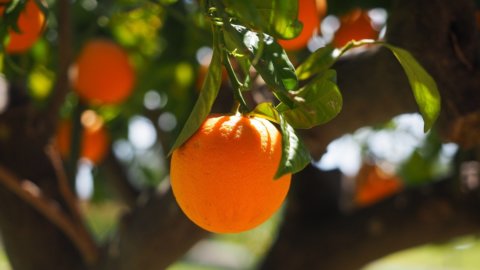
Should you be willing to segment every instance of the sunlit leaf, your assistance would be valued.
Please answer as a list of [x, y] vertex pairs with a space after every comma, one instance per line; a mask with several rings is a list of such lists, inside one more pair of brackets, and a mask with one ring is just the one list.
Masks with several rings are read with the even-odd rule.
[[257, 105], [255, 109], [251, 112], [251, 114], [260, 116], [269, 120], [276, 123], [280, 123], [280, 116], [277, 110], [272, 103], [268, 102], [264, 102]]
[[313, 53], [297, 68], [296, 73], [299, 79], [304, 80], [309, 78], [316, 74], [323, 72], [330, 68], [335, 62], [338, 58], [334, 55], [335, 47], [328, 45], [327, 46], [320, 48]]
[[413, 92], [414, 96], [424, 120], [424, 130], [425, 132], [431, 129], [440, 112], [441, 100], [435, 81], [433, 79], [415, 59], [409, 52], [403, 49], [384, 43], [383, 45], [391, 50], [403, 68], [407, 76]]
[[212, 59], [201, 91], [196, 103], [193, 108], [191, 113], [184, 126], [171, 149], [169, 154], [171, 154], [175, 149], [179, 147], [193, 135], [201, 125], [210, 112], [212, 106], [216, 98], [220, 88], [222, 72], [221, 53], [219, 46], [218, 38], [219, 32], [214, 32], [214, 46]]
[[343, 102], [341, 94], [335, 81], [336, 79], [336, 72], [333, 70], [328, 70], [323, 75], [309, 83], [301, 89], [295, 92], [297, 98], [303, 99], [303, 101], [298, 102], [296, 107], [292, 109], [282, 103], [277, 106], [277, 109], [294, 128], [300, 128], [307, 129], [324, 123], [329, 121], [337, 115], [341, 110]]
[[240, 1], [234, 0], [223, 0], [223, 2], [227, 8], [227, 12], [238, 19], [242, 24], [259, 31], [280, 38], [287, 39], [295, 37], [301, 32], [302, 24], [297, 20], [298, 12], [298, 0], [271, 0], [267, 1], [263, 0], [244, 0]]
[[249, 57], [251, 62], [267, 84], [277, 97], [281, 101], [291, 108], [294, 104], [289, 92], [297, 88], [298, 80], [293, 66], [283, 48], [270, 36], [250, 31], [244, 27], [239, 25], [226, 25], [226, 39], [231, 40], [239, 51]]
[[311, 159], [310, 155], [307, 149], [301, 139], [296, 135], [295, 131], [284, 118], [280, 114], [280, 126], [282, 133], [282, 155], [279, 167], [275, 175], [275, 179], [277, 179], [283, 175], [289, 173], [295, 173], [301, 170], [310, 163]]
[[300, 79], [306, 79], [317, 74], [321, 74], [325, 69], [334, 64], [337, 59], [350, 49], [369, 44], [374, 44], [384, 46], [391, 50], [403, 68], [406, 74], [413, 92], [416, 101], [425, 123], [424, 128], [425, 132], [431, 129], [440, 112], [441, 103], [441, 99], [435, 82], [425, 69], [421, 66], [409, 52], [401, 48], [391, 45], [387, 43], [373, 40], [360, 40], [358, 41], [352, 41], [347, 44], [336, 53], [327, 47], [322, 48], [318, 50], [313, 54], [298, 68], [297, 73]]

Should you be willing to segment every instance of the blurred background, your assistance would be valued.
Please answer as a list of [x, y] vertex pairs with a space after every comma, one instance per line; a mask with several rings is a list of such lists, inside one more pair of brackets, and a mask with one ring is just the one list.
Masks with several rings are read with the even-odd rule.
[[[411, 105], [413, 99], [408, 89], [395, 97], [389, 93], [407, 85], [405, 76], [399, 73], [398, 65], [391, 67], [391, 59], [375, 46], [364, 46], [351, 51], [333, 68], [338, 68], [338, 83], [345, 100], [343, 117], [317, 129], [300, 132], [315, 159], [307, 169], [293, 178], [294, 185], [283, 208], [265, 223], [253, 230], [244, 233], [219, 235], [196, 231], [171, 262], [167, 260], [168, 270], [227, 269], [301, 269], [312, 262], [312, 269], [349, 269], [332, 267], [336, 262], [358, 256], [352, 269], [381, 270], [407, 269], [412, 270], [467, 270], [480, 269], [478, 190], [480, 165], [477, 132], [470, 136], [477, 143], [462, 145], [466, 140], [455, 141], [446, 135], [444, 123], [452, 119], [448, 111], [455, 96], [443, 95], [445, 110], [437, 128], [424, 134], [422, 118]], [[70, 149], [62, 158], [71, 185], [80, 202], [80, 210], [96, 243], [109, 243], [118, 235], [121, 218], [138, 205], [148, 205], [150, 193], [169, 194], [169, 158], [167, 154], [191, 111], [203, 83], [212, 54], [210, 24], [200, 3], [194, 0], [118, 1], [71, 0], [71, 55], [74, 60], [90, 40], [99, 38], [113, 41], [127, 54], [135, 73], [133, 93], [117, 104], [85, 103], [75, 91], [68, 91], [60, 107], [58, 123], [73, 122], [73, 135], [60, 135], [60, 127], [53, 137], [67, 136]], [[325, 46], [343, 47], [349, 40], [376, 39], [401, 43], [403, 37], [431, 36], [431, 40], [449, 40], [452, 35], [443, 33], [446, 18], [457, 16], [446, 1], [423, 1], [400, 4], [394, 1], [299, 0], [299, 19], [305, 26], [299, 39], [279, 41], [296, 67], [316, 50]], [[62, 23], [58, 15], [59, 1], [48, 0], [43, 2], [48, 11], [44, 32], [27, 52], [19, 54], [2, 53], [0, 65], [0, 118], [27, 104], [39, 112], [49, 107], [59, 78], [59, 33]], [[448, 65], [439, 60], [443, 47], [437, 50], [435, 42], [424, 45], [436, 48], [422, 55], [422, 45], [405, 40], [437, 81], [442, 92], [458, 74], [446, 79], [439, 70]], [[468, 10], [468, 22], [458, 20], [451, 31], [460, 34], [460, 45], [448, 52], [464, 49], [461, 37], [478, 34], [474, 10]], [[213, 112], [229, 112], [232, 106], [232, 89], [225, 75]], [[260, 77], [255, 77], [254, 92], [246, 94], [249, 102], [258, 103], [271, 96]], [[425, 17], [425, 25], [431, 25], [436, 15], [440, 18], [432, 28], [442, 30], [412, 34], [410, 24]], [[98, 159], [84, 154], [87, 144], [93, 149], [105, 149]], [[106, 134], [102, 140], [83, 132], [95, 126]], [[479, 58], [478, 39], [475, 53], [459, 54], [468, 60], [451, 57], [460, 62]], [[0, 270], [12, 269], [3, 250], [0, 254]], [[0, 164], [15, 154], [2, 144]], [[460, 6], [475, 7], [476, 2], [464, 0]], [[382, 95], [391, 96], [398, 106], [392, 106]], [[371, 86], [379, 76], [387, 82]], [[10, 242], [17, 240], [4, 228]], [[278, 268], [291, 255], [291, 263]], [[379, 89], [389, 82], [392, 90]], [[2, 214], [0, 219], [7, 220], [11, 214]], [[402, 21], [409, 33], [402, 33]], [[313, 260], [325, 260], [325, 266]], [[470, 69], [478, 70], [477, 61]], [[362, 254], [362, 240], [367, 244]], [[415, 233], [426, 235], [416, 239]], [[403, 225], [411, 220], [411, 227]], [[10, 254], [17, 254], [14, 246]], [[125, 179], [120, 184], [114, 179]]]

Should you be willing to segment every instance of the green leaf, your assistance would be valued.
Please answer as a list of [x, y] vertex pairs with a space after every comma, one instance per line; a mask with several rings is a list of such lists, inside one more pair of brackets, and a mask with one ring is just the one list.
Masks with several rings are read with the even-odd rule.
[[277, 110], [272, 103], [268, 102], [264, 102], [257, 105], [256, 107], [250, 114], [259, 116], [267, 119], [271, 121], [276, 123], [280, 123], [280, 116]]
[[408, 51], [389, 44], [382, 44], [391, 50], [403, 68], [407, 76], [413, 92], [414, 96], [424, 120], [424, 130], [425, 132], [431, 129], [440, 112], [441, 100], [435, 81], [433, 79], [415, 59]]
[[210, 112], [212, 106], [216, 98], [220, 88], [222, 72], [221, 54], [221, 50], [219, 47], [218, 36], [219, 34], [217, 29], [214, 33], [214, 45], [212, 59], [201, 91], [196, 103], [185, 124], [170, 151], [169, 155], [177, 148], [181, 146], [186, 141], [196, 132]]
[[286, 53], [283, 49], [271, 36], [250, 31], [244, 27], [245, 26], [225, 24], [225, 39], [232, 42], [235, 49], [248, 56], [251, 62], [278, 99], [291, 108], [295, 105], [289, 92], [296, 89], [298, 84], [298, 80], [296, 75], [295, 70]]
[[303, 25], [297, 20], [298, 12], [298, 0], [242, 0], [223, 0], [222, 2], [226, 7], [226, 11], [232, 16], [236, 17], [242, 24], [259, 31], [280, 38], [286, 39], [293, 38], [300, 34]]
[[440, 112], [441, 100], [435, 81], [415, 59], [409, 52], [403, 49], [380, 41], [364, 40], [352, 41], [347, 44], [337, 53], [333, 52], [327, 46], [318, 50], [313, 54], [297, 69], [297, 73], [300, 79], [307, 79], [317, 74], [321, 74], [325, 69], [333, 65], [337, 59], [350, 49], [369, 44], [381, 45], [391, 50], [403, 68], [406, 74], [413, 92], [416, 101], [425, 123], [424, 128], [425, 132], [431, 129]]
[[320, 48], [313, 53], [297, 68], [296, 73], [300, 80], [304, 80], [309, 78], [316, 74], [323, 72], [330, 68], [335, 63], [339, 56], [334, 55], [335, 48], [331, 45], [327, 45], [327, 46]]
[[330, 69], [341, 56], [351, 49], [367, 45], [375, 44], [379, 45], [383, 45], [386, 43], [368, 39], [364, 39], [362, 40], [353, 40], [344, 45], [343, 47], [336, 50], [333, 46], [329, 45], [322, 47], [318, 49], [313, 53], [297, 68], [296, 73], [300, 80], [304, 80], [309, 78], [315, 75], [320, 74], [329, 69]]
[[329, 121], [337, 115], [341, 110], [343, 102], [341, 94], [335, 82], [336, 78], [336, 72], [333, 70], [327, 70], [323, 75], [311, 82], [301, 89], [295, 92], [297, 99], [302, 99], [303, 101], [297, 102], [297, 106], [291, 110], [285, 104], [281, 103], [277, 106], [278, 110], [294, 128], [298, 128], [307, 129], [324, 123]]
[[298, 0], [272, 0], [268, 1], [262, 0], [256, 0], [255, 4], [259, 11], [261, 16], [267, 23], [267, 27], [265, 32], [270, 34], [278, 38], [286, 39], [290, 39], [295, 37], [299, 35], [303, 27], [302, 23], [297, 20], [298, 12]]
[[289, 173], [295, 173], [301, 170], [307, 166], [311, 160], [310, 154], [301, 139], [297, 136], [293, 127], [289, 125], [287, 121], [280, 114], [280, 126], [282, 134], [282, 155], [279, 167], [276, 173], [274, 178], [277, 179], [283, 175]]
[[254, 1], [250, 0], [236, 1], [238, 0], [222, 0], [223, 3], [228, 14], [237, 17], [239, 21], [246, 25], [253, 27], [258, 27], [263, 24], [263, 23], [258, 10], [254, 4]]

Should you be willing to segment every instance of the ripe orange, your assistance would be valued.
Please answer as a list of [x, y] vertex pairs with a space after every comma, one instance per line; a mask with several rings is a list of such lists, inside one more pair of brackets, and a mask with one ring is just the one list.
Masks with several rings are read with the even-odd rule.
[[325, 16], [326, 10], [326, 0], [299, 0], [298, 13], [298, 18], [303, 24], [303, 28], [299, 36], [289, 40], [277, 40], [283, 48], [288, 51], [293, 51], [303, 49], [307, 44], [310, 39], [313, 35], [315, 30], [319, 27], [320, 19]]
[[371, 20], [366, 11], [359, 9], [355, 9], [340, 18], [341, 25], [335, 34], [333, 41], [333, 45], [339, 49], [352, 40], [371, 39], [376, 39], [379, 33], [372, 27]]
[[171, 184], [176, 199], [183, 212], [197, 225], [209, 231], [219, 233], [233, 233], [252, 229], [267, 220], [279, 208], [287, 195], [290, 184], [291, 175], [287, 174], [276, 180], [272, 179], [279, 165], [282, 149], [281, 135], [274, 125], [262, 118], [242, 116], [227, 116], [213, 115], [208, 117], [197, 132], [183, 145], [174, 151], [171, 162]]
[[381, 168], [376, 165], [372, 165], [364, 164], [361, 169], [357, 176], [357, 180], [356, 203], [360, 206], [367, 206], [379, 201], [396, 193], [403, 188], [402, 180], [395, 175], [390, 174], [385, 172]]
[[86, 43], [79, 55], [73, 67], [71, 75], [72, 75], [73, 86], [75, 90], [81, 98], [91, 103], [106, 104], [117, 104], [125, 100], [131, 93], [133, 89], [135, 78], [135, 72], [129, 60], [128, 54], [118, 45], [110, 41], [102, 39], [96, 39]]
[[[108, 150], [110, 140], [101, 118], [92, 111], [86, 111], [82, 116], [81, 120], [83, 128], [83, 132], [81, 136], [81, 147], [80, 156], [91, 161], [93, 164], [97, 164], [103, 160]], [[66, 158], [70, 155], [70, 151], [72, 132], [72, 125], [70, 121], [66, 120], [59, 123], [56, 135], [56, 144], [62, 157]]]
[[[39, 38], [43, 32], [45, 26], [46, 20], [46, 16], [40, 9], [35, 0], [27, 0], [24, 10], [20, 13], [17, 24], [20, 31], [20, 33], [13, 30], [14, 29], [9, 29], [9, 39], [6, 45], [6, 52], [11, 54], [24, 52], [32, 47], [33, 45]], [[3, 16], [5, 8], [4, 6], [0, 6], [0, 15]], [[1, 3], [6, 4], [11, 1], [1, 1]]]

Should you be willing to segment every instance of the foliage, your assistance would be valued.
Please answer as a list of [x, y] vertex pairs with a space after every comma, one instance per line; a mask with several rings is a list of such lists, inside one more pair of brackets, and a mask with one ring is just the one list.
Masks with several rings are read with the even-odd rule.
[[[134, 184], [155, 186], [169, 173], [166, 159], [175, 150], [186, 143], [212, 112], [218, 112], [217, 103], [221, 103], [221, 113], [264, 118], [274, 123], [282, 135], [282, 156], [274, 174], [277, 179], [287, 174], [299, 172], [311, 161], [310, 153], [298, 133], [297, 129], [309, 129], [328, 123], [344, 109], [342, 92], [337, 83], [336, 63], [344, 56], [360, 48], [381, 46], [391, 51], [405, 71], [420, 111], [425, 121], [424, 132], [432, 128], [440, 111], [440, 97], [434, 80], [407, 50], [381, 41], [367, 40], [354, 40], [337, 49], [328, 43], [309, 51], [305, 48], [295, 52], [285, 51], [279, 40], [296, 38], [303, 28], [298, 16], [298, 0], [214, 0], [192, 1], [159, 0], [153, 1], [75, 1], [71, 4], [73, 41], [67, 58], [58, 54], [64, 41], [59, 36], [63, 23], [51, 11], [59, 9], [59, 1], [35, 1], [48, 18], [44, 33], [30, 49], [20, 54], [10, 54], [4, 48], [11, 32], [20, 32], [18, 20], [27, 1], [15, 0], [4, 4], [0, 26], [1, 72], [9, 81], [13, 106], [30, 100], [40, 112], [47, 111], [58, 98], [61, 103], [59, 121], [69, 117], [75, 126], [68, 144], [72, 150], [65, 164], [73, 187], [77, 162], [81, 156], [82, 132], [81, 116], [92, 110], [102, 119], [108, 132], [109, 143], [115, 153], [137, 180]], [[63, 96], [57, 86], [65, 70], [60, 70], [61, 61], [68, 60], [73, 63], [86, 45], [94, 39], [110, 40], [126, 52], [136, 74], [134, 90], [129, 97], [116, 104], [92, 104], [83, 100], [72, 88]], [[388, 9], [391, 1], [328, 1], [328, 13], [341, 15], [356, 7], [366, 8], [381, 7]], [[153, 127], [155, 137], [151, 145], [143, 148], [132, 142], [132, 138], [143, 132], [131, 131], [131, 121], [140, 116]], [[197, 59], [201, 50], [211, 51], [207, 74], [200, 90], [194, 88], [201, 65]], [[96, 190], [107, 190], [106, 183], [101, 181], [105, 169], [99, 160], [93, 172]], [[105, 70], [99, 72], [100, 77], [119, 80]], [[93, 66], [101, 66], [101, 60], [94, 56]], [[227, 72], [229, 84], [224, 83], [223, 70]], [[412, 156], [412, 163], [423, 158]], [[112, 198], [102, 194], [100, 199]]]
[[[281, 116], [292, 128], [311, 128], [329, 121], [339, 113], [341, 109], [342, 100], [336, 81], [335, 71], [329, 69], [344, 53], [353, 48], [367, 44], [375, 44], [382, 45], [391, 50], [397, 58], [407, 74], [421, 112], [425, 120], [425, 131], [429, 131], [440, 111], [440, 99], [435, 82], [407, 51], [386, 43], [366, 41], [352, 41], [341, 48], [339, 52], [328, 46], [320, 49], [314, 53], [298, 68], [299, 77], [303, 79], [314, 77], [302, 88], [298, 90], [298, 80], [294, 68], [285, 52], [273, 37], [268, 35], [270, 28], [254, 23], [255, 31], [245, 26], [230, 23], [234, 18], [228, 17], [228, 13], [221, 4], [210, 3], [206, 8], [210, 11], [210, 18], [215, 27], [215, 34], [225, 35], [225, 39], [219, 38], [214, 39], [214, 51], [219, 49], [227, 50], [227, 54], [221, 54], [225, 58], [239, 58], [244, 65], [253, 66], [277, 99], [275, 107], [268, 109], [269, 114], [264, 117], [278, 121]], [[291, 139], [290, 144], [284, 144], [284, 154], [276, 176], [290, 172], [294, 173], [300, 170], [308, 164], [306, 149], [301, 146], [301, 141]], [[180, 145], [194, 133], [207, 114], [213, 101], [205, 103], [201, 96], [182, 131], [181, 136], [174, 145], [174, 149]], [[231, 72], [230, 75], [241, 113], [248, 113], [248, 106], [242, 98], [242, 92], [249, 90]], [[285, 137], [296, 138], [294, 129], [290, 128], [282, 128]], [[242, 9], [255, 13], [254, 1], [249, 6], [247, 1], [242, 4]], [[285, 17], [289, 25], [295, 23], [295, 19], [291, 17]], [[255, 110], [256, 115], [262, 116], [262, 110]], [[216, 72], [217, 80], [220, 80], [220, 72]], [[223, 40], [230, 40], [229, 47]], [[229, 70], [230, 61], [225, 62]], [[271, 17], [275, 10], [271, 9]], [[250, 74], [242, 74], [248, 78]], [[243, 18], [238, 18], [241, 23]], [[292, 162], [297, 166], [291, 166]]]

